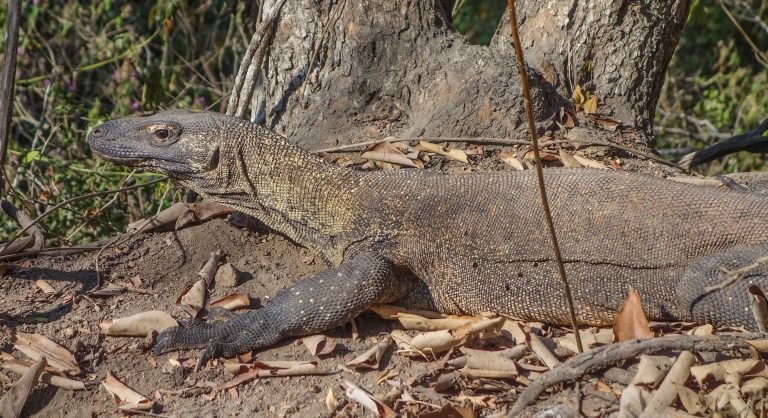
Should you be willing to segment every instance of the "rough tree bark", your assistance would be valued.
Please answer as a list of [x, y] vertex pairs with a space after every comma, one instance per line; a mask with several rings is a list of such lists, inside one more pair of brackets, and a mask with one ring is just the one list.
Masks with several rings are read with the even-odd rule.
[[[384, 0], [365, 2], [345, 0], [299, 0], [286, 3], [282, 11], [278, 27], [265, 64], [262, 91], [256, 97], [263, 123], [310, 149], [393, 136], [478, 136], [523, 139], [527, 137], [519, 79], [509, 38], [508, 17], [504, 17], [490, 46], [469, 45], [450, 23], [451, 0]], [[652, 126], [654, 110], [668, 62], [677, 43], [688, 9], [688, 0], [641, 1], [617, 0], [597, 0], [592, 2], [552, 0], [536, 1], [518, 1], [522, 40], [533, 81], [534, 108], [539, 132], [558, 130], [554, 120], [562, 107], [569, 108], [572, 90], [577, 83], [600, 98], [599, 111], [621, 122], [623, 128], [611, 133], [585, 121], [582, 127], [591, 135], [640, 149], [653, 148]], [[277, 2], [266, 0], [265, 13]]]

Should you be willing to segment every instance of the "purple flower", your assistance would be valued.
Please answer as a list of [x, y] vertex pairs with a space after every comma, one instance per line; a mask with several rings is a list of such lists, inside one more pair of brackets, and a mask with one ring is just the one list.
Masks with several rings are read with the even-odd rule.
[[46, 86], [46, 87], [50, 85], [51, 83], [52, 82], [48, 79], [44, 79], [43, 82], [44, 86]]
[[75, 92], [76, 89], [74, 83], [70, 82], [68, 82], [67, 85], [67, 90], [70, 92]]
[[141, 106], [140, 102], [134, 101], [131, 106], [134, 110], [139, 110]]
[[138, 73], [135, 69], [130, 71], [130, 76], [132, 79], [136, 79], [138, 77]]

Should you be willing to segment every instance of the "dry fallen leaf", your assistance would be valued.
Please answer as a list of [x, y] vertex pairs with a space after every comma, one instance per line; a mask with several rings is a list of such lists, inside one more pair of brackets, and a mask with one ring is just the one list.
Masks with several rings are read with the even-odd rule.
[[588, 115], [593, 114], [597, 112], [598, 102], [597, 97], [593, 95], [584, 103], [584, 113]]
[[758, 369], [764, 367], [764, 363], [760, 360], [756, 359], [729, 359], [731, 360], [726, 360], [716, 363], [720, 365], [725, 369], [727, 373], [735, 373], [741, 376], [749, 374]]
[[614, 341], [621, 342], [636, 339], [646, 339], [653, 338], [654, 334], [651, 330], [649, 324], [642, 307], [642, 303], [639, 294], [631, 288], [627, 297], [618, 312], [615, 319], [613, 328], [614, 336]]
[[54, 295], [56, 294], [56, 290], [45, 280], [37, 280], [35, 283], [37, 287], [41, 289], [45, 294], [49, 296]]
[[235, 210], [227, 206], [205, 200], [205, 201], [189, 204], [185, 204], [177, 218], [175, 226], [176, 230], [182, 229], [187, 226], [192, 224], [197, 223], [218, 217], [222, 217], [234, 212]]
[[581, 156], [577, 154], [573, 154], [572, 157], [584, 167], [600, 169], [609, 169], [609, 167], [597, 161]]
[[623, 414], [622, 417], [639, 417], [652, 397], [651, 393], [643, 387], [635, 385], [628, 385], [623, 391], [619, 402], [620, 410]]
[[416, 168], [419, 168], [412, 160], [388, 142], [383, 141], [374, 145], [363, 152], [361, 156], [366, 159], [395, 164]]
[[193, 318], [197, 317], [198, 314], [205, 304], [205, 300], [207, 295], [207, 286], [205, 280], [201, 279], [194, 283], [194, 285], [182, 291], [182, 292], [177, 299], [176, 306]]
[[103, 334], [115, 336], [131, 336], [144, 337], [155, 331], [159, 332], [167, 328], [178, 325], [177, 321], [168, 314], [157, 310], [142, 312], [131, 316], [106, 320], [99, 324], [100, 329]]
[[480, 317], [458, 316], [451, 316], [444, 318], [426, 318], [419, 315], [404, 313], [399, 313], [396, 318], [406, 330], [432, 331], [457, 328], [471, 322], [476, 322], [481, 319]]
[[439, 409], [439, 410], [428, 412], [423, 413], [417, 416], [417, 418], [476, 418], [477, 416], [472, 409], [458, 406], [446, 405]]
[[725, 369], [720, 363], [709, 363], [691, 367], [691, 373], [694, 377], [700, 386], [714, 387], [716, 383], [722, 382], [727, 371]]
[[374, 304], [369, 307], [369, 309], [379, 315], [381, 318], [391, 320], [398, 319], [399, 314], [409, 314], [431, 319], [442, 318], [446, 317], [446, 315], [437, 312], [420, 310], [414, 310], [392, 305], [380, 304]]
[[529, 347], [549, 369], [551, 369], [558, 365], [560, 361], [545, 341], [545, 340], [533, 333], [527, 333], [527, 342]]
[[218, 300], [210, 304], [208, 308], [223, 308], [229, 310], [233, 310], [243, 308], [250, 306], [251, 301], [248, 294], [241, 294], [232, 294]]
[[486, 408], [495, 409], [496, 405], [495, 406], [496, 397], [491, 395], [477, 395], [473, 396], [464, 394], [461, 394], [457, 396], [456, 395], [455, 400], [459, 402], [468, 401], [473, 404], [477, 406], [482, 408]]
[[380, 418], [393, 418], [398, 415], [389, 407], [355, 384], [345, 379], [343, 386], [345, 393], [348, 398], [361, 405], [365, 408], [374, 413]]
[[[69, 390], [86, 390], [85, 382], [71, 379], [43, 371], [40, 375], [38, 380], [43, 383]], [[25, 374], [33, 366], [32, 362], [23, 360], [8, 360], [3, 362], [0, 366], [5, 369], [21, 375]]]
[[465, 163], [469, 162], [466, 154], [463, 150], [444, 147], [440, 145], [427, 142], [423, 141], [419, 141], [419, 144], [415, 147], [419, 150], [423, 151], [436, 153], [461, 162]]
[[500, 317], [491, 319], [483, 319], [463, 325], [454, 329], [426, 332], [418, 334], [405, 343], [419, 351], [425, 351], [435, 353], [445, 352], [452, 347], [461, 343], [464, 339], [493, 327], [500, 326], [505, 319]]
[[465, 360], [462, 362], [465, 367], [476, 369], [495, 369], [507, 371], [514, 371], [518, 369], [514, 361], [508, 357], [508, 353], [513, 352], [513, 349], [509, 349], [500, 351], [491, 351], [474, 349], [465, 347], [461, 347], [460, 350], [464, 355]]
[[582, 92], [580, 85], [576, 85], [572, 93], [572, 98], [573, 102], [577, 105], [584, 103], [586, 99], [585, 98]]
[[739, 418], [757, 418], [757, 416], [751, 407], [744, 402], [741, 398], [735, 396], [730, 398], [729, 402], [732, 410]]
[[714, 327], [710, 324], [703, 324], [705, 325], [698, 326], [686, 332], [687, 335], [702, 336], [704, 336], [713, 335], [714, 329]]
[[379, 337], [378, 341], [376, 345], [359, 356], [347, 362], [346, 365], [359, 369], [363, 368], [370, 369], [378, 369], [381, 359], [385, 353], [391, 346], [393, 343], [393, 338], [389, 335], [384, 335]]
[[751, 298], [751, 306], [752, 312], [757, 324], [759, 332], [768, 332], [768, 300], [760, 287], [753, 284], [747, 288]]
[[595, 116], [591, 116], [592, 120], [599, 126], [606, 130], [610, 131], [614, 131], [621, 126], [621, 122], [613, 119]]
[[106, 379], [102, 382], [102, 386], [110, 393], [117, 404], [120, 410], [128, 410], [149, 411], [152, 409], [154, 402], [133, 390], [115, 378], [110, 371], [107, 371]]
[[744, 395], [753, 396], [764, 394], [768, 389], [768, 380], [764, 377], [757, 377], [749, 380], [744, 383], [741, 387], [741, 391]]
[[11, 334], [11, 341], [18, 350], [34, 360], [45, 357], [49, 366], [64, 373], [71, 374], [79, 374], [80, 370], [78, 363], [75, 357], [70, 351], [45, 337], [38, 334], [33, 334], [18, 332]]
[[[539, 153], [539, 155], [542, 161], [560, 161], [560, 157], [556, 154], [548, 152], [543, 151]], [[523, 158], [527, 160], [535, 160], [535, 155], [532, 149], [525, 153]]]
[[5, 418], [14, 418], [20, 416], [29, 394], [41, 375], [46, 365], [46, 358], [43, 356], [36, 360], [34, 364], [26, 370], [19, 380], [14, 383], [8, 391], [4, 394], [0, 400], [0, 414]]
[[329, 412], [332, 412], [336, 410], [340, 403], [339, 402], [335, 396], [334, 392], [333, 392], [332, 388], [329, 388], [326, 396], [325, 403], [326, 401], [326, 406]]
[[701, 395], [681, 384], [674, 384], [675, 388], [677, 389], [678, 395], [683, 406], [689, 414], [696, 415], [703, 414], [707, 409], [705, 404]]
[[663, 415], [669, 405], [677, 399], [678, 394], [675, 389], [676, 385], [683, 385], [689, 376], [691, 367], [695, 361], [695, 357], [690, 351], [682, 351], [677, 358], [656, 391], [654, 392], [652, 397], [643, 411], [641, 418], [645, 418], [658, 417]]
[[217, 386], [214, 390], [217, 391], [225, 390], [256, 378], [277, 377], [308, 375], [322, 375], [329, 374], [328, 371], [319, 367], [317, 362], [295, 361], [258, 361], [251, 364], [241, 364], [230, 362], [224, 362], [225, 370], [236, 375], [236, 377]]
[[[579, 330], [579, 335], [585, 348], [592, 348], [603, 345], [609, 344], [613, 342], [613, 330], [609, 328], [602, 328], [595, 332], [591, 329], [585, 329]], [[578, 346], [576, 342], [575, 334], [572, 331], [563, 336], [555, 338], [554, 339], [558, 346], [565, 348], [574, 353], [578, 353]]]
[[312, 335], [302, 338], [302, 341], [305, 346], [313, 356], [321, 357], [326, 356], [333, 352], [336, 349], [337, 345], [332, 339], [324, 335]]
[[673, 363], [674, 358], [662, 356], [641, 355], [637, 370], [630, 384], [646, 387], [652, 389], [656, 389], [666, 375]]
[[515, 154], [511, 152], [507, 151], [503, 151], [498, 154], [499, 158], [504, 162], [509, 165], [516, 170], [521, 171], [526, 170], [523, 162], [517, 158]]
[[559, 122], [562, 127], [568, 129], [576, 127], [574, 126], [576, 125], [572, 115], [564, 108], [560, 108], [559, 118]]
[[217, 272], [219, 265], [224, 255], [223, 251], [219, 249], [209, 254], [209, 258], [201, 269], [198, 274], [205, 282], [206, 287], [210, 288], [213, 281]]
[[527, 336], [526, 332], [524, 331], [520, 321], [518, 321], [507, 318], [503, 324], [502, 323], [501, 334], [516, 344], [522, 344], [526, 342]]
[[559, 149], [558, 152], [560, 158], [565, 168], [580, 168], [584, 166], [569, 153], [562, 149]]

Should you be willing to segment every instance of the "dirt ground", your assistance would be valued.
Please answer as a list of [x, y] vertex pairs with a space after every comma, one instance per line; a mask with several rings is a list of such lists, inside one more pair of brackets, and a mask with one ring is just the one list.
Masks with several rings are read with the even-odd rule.
[[[129, 292], [106, 298], [75, 298], [75, 303], [67, 302], [72, 297], [93, 290], [97, 282], [96, 253], [61, 257], [37, 257], [15, 263], [16, 269], [0, 280], [0, 288], [5, 295], [0, 304], [5, 324], [20, 331], [41, 334], [71, 350], [81, 363], [85, 380], [101, 380], [109, 371], [128, 386], [149, 398], [161, 395], [154, 413], [167, 416], [192, 417], [262, 416], [267, 417], [372, 416], [353, 402], [345, 402], [341, 383], [347, 379], [384, 399], [392, 387], [376, 382], [383, 371], [369, 371], [358, 374], [337, 370], [337, 366], [375, 345], [377, 335], [397, 327], [396, 323], [365, 314], [358, 321], [359, 339], [352, 339], [350, 326], [326, 333], [345, 347], [318, 363], [334, 375], [260, 379], [239, 385], [237, 399], [222, 391], [212, 401], [204, 398], [212, 386], [232, 379], [219, 365], [194, 373], [191, 367], [175, 373], [169, 372], [167, 355], [159, 357], [155, 366], [150, 359], [151, 343], [140, 338], [108, 337], [99, 334], [99, 323], [106, 319], [125, 316], [153, 309], [163, 310], [177, 316], [183, 316], [174, 304], [179, 294], [198, 279], [197, 273], [213, 251], [223, 249], [227, 261], [246, 273], [244, 283], [234, 289], [213, 287], [210, 300], [215, 300], [228, 294], [248, 292], [257, 308], [268, 298], [302, 278], [326, 267], [307, 251], [274, 234], [249, 232], [231, 226], [226, 220], [218, 219], [174, 232], [141, 234], [118, 248], [103, 252], [99, 258], [99, 271], [105, 283], [124, 284], [138, 277], [151, 294]], [[87, 416], [117, 416], [115, 403], [105, 389], [97, 384], [84, 391], [72, 391], [41, 385], [29, 397], [23, 415], [36, 417]], [[400, 356], [389, 352], [379, 370], [394, 369], [404, 382], [434, 370], [436, 364]], [[316, 360], [297, 338], [255, 354], [258, 360]], [[329, 388], [343, 404], [333, 413], [329, 412], [325, 401]], [[48, 281], [58, 292], [48, 298], [34, 283], [40, 279]], [[14, 350], [8, 336], [3, 335], [3, 348], [19, 357], [24, 357]], [[500, 381], [491, 391], [505, 395], [508, 385]], [[181, 353], [180, 360], [198, 355], [196, 351]], [[18, 377], [7, 372], [13, 381]]]

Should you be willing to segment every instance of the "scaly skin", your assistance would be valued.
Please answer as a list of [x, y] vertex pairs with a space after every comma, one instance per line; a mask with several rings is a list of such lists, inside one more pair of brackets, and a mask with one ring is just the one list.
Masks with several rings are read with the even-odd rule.
[[[273, 229], [322, 255], [332, 268], [307, 279], [277, 295], [264, 309], [237, 316], [225, 323], [167, 330], [158, 337], [157, 351], [206, 345], [200, 361], [268, 346], [285, 337], [324, 331], [350, 319], [373, 303], [395, 301], [432, 307], [446, 313], [492, 312], [556, 324], [569, 323], [541, 212], [535, 176], [530, 172], [448, 174], [406, 169], [389, 172], [363, 172], [334, 166], [288, 143], [282, 137], [249, 122], [214, 113], [168, 110], [148, 117], [126, 118], [108, 122], [94, 129], [89, 138], [93, 150], [103, 158], [167, 174], [204, 196], [254, 216]], [[727, 279], [720, 267], [732, 269], [753, 264], [768, 253], [768, 196], [683, 184], [643, 175], [595, 170], [547, 169], [545, 173], [555, 224], [581, 324], [609, 325], [630, 286], [638, 290], [650, 319], [694, 321], [755, 328], [746, 287], [750, 284], [768, 285], [768, 263], [760, 262], [732, 286], [705, 295], [704, 288]]]

